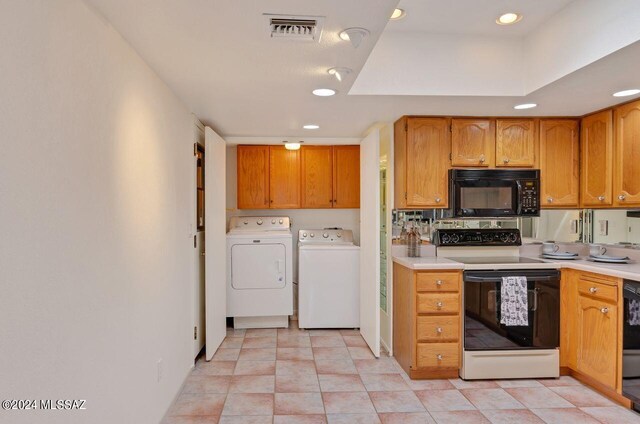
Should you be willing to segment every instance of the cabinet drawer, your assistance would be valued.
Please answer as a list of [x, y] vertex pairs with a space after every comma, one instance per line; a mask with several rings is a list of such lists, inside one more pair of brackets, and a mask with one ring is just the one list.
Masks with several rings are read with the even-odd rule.
[[608, 300], [613, 302], [617, 302], [617, 298], [618, 290], [617, 286], [612, 285], [594, 281], [593, 279], [583, 278], [578, 279], [578, 292], [585, 295], [604, 300]]
[[459, 324], [460, 320], [458, 316], [417, 316], [417, 338], [419, 341], [438, 342], [447, 341], [454, 342], [459, 340], [459, 336], [460, 328]]
[[417, 313], [459, 313], [459, 304], [460, 298], [458, 293], [417, 293]]
[[442, 273], [417, 273], [416, 280], [416, 290], [419, 292], [426, 292], [430, 291], [439, 292], [459, 292], [459, 284], [460, 274], [456, 272], [444, 272]]
[[417, 348], [417, 367], [420, 368], [429, 367], [452, 368], [458, 368], [459, 364], [459, 343], [418, 343]]

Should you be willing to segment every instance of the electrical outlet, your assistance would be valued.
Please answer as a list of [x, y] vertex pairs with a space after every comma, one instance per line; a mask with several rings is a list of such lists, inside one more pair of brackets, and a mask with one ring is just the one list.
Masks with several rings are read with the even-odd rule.
[[600, 220], [598, 221], [599, 225], [599, 235], [602, 236], [607, 236], [608, 234], [608, 225], [609, 221], [607, 220]]
[[159, 382], [162, 380], [163, 376], [163, 361], [160, 357], [157, 362], [157, 382]]

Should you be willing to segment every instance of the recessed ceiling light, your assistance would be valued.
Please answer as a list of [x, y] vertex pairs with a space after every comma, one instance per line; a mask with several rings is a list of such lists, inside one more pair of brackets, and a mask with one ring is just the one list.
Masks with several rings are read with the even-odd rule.
[[612, 95], [615, 97], [622, 97], [631, 96], [640, 93], [640, 89], [627, 89], [629, 90], [625, 90], [617, 92]]
[[284, 144], [286, 149], [289, 150], [299, 150], [303, 141], [293, 142], [287, 141], [283, 141]]
[[390, 18], [392, 20], [398, 20], [403, 18], [406, 14], [405, 10], [399, 8], [395, 8]]
[[369, 31], [364, 28], [353, 27], [355, 28], [348, 28], [339, 33], [339, 37], [343, 40], [350, 41], [354, 48], [358, 48], [363, 39], [369, 35]]
[[522, 19], [522, 15], [512, 12], [507, 13], [503, 14], [496, 19], [496, 23], [500, 25], [509, 25], [514, 24], [518, 22]]
[[308, 125], [304, 125], [303, 128], [306, 129], [311, 130], [317, 129], [321, 128], [317, 125], [313, 124], [306, 124]]
[[514, 109], [518, 110], [529, 109], [537, 107], [537, 104], [533, 103], [524, 103], [526, 104], [522, 104], [514, 106]]
[[314, 95], [323, 97], [332, 96], [336, 94], [336, 91], [332, 89], [324, 88], [320, 88], [312, 91]]
[[344, 67], [335, 67], [334, 68], [330, 68], [327, 72], [331, 75], [333, 75], [337, 80], [341, 82], [344, 77], [352, 72], [352, 69]]

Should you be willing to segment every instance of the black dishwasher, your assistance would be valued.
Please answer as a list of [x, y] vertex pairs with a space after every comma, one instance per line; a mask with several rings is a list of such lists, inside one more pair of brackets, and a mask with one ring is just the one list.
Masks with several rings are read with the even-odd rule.
[[636, 410], [640, 410], [640, 282], [628, 280], [624, 280], [623, 287], [623, 298], [624, 302], [623, 309], [623, 348], [622, 371], [622, 394], [627, 398], [632, 401]]

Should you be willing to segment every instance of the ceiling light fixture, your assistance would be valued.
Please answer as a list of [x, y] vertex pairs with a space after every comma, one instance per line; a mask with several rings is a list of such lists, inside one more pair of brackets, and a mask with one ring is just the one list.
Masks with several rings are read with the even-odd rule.
[[312, 91], [313, 94], [317, 96], [324, 97], [332, 96], [336, 94], [336, 91], [332, 89], [324, 88], [320, 88]]
[[353, 27], [355, 28], [348, 28], [339, 33], [339, 37], [343, 40], [350, 41], [354, 48], [358, 48], [364, 38], [365, 38], [369, 35], [369, 31], [364, 28]]
[[332, 75], [341, 83], [344, 77], [352, 72], [352, 69], [344, 67], [334, 67], [327, 70], [328, 74]]
[[496, 19], [496, 23], [500, 25], [509, 25], [514, 24], [518, 22], [522, 19], [522, 15], [512, 12], [507, 13], [503, 14]]
[[625, 90], [619, 91], [613, 94], [614, 97], [625, 97], [634, 95], [640, 93], [640, 89], [627, 89], [629, 90]]
[[299, 150], [303, 141], [293, 142], [287, 141], [283, 141], [284, 144], [286, 149], [289, 150]]
[[395, 8], [390, 18], [392, 20], [399, 20], [403, 18], [406, 14], [405, 10], [399, 8]]
[[524, 103], [526, 104], [522, 104], [514, 106], [514, 109], [519, 110], [529, 109], [537, 107], [537, 104], [533, 103]]
[[308, 125], [304, 125], [303, 128], [306, 129], [310, 130], [319, 129], [320, 127], [318, 125], [314, 124], [306, 124]]

